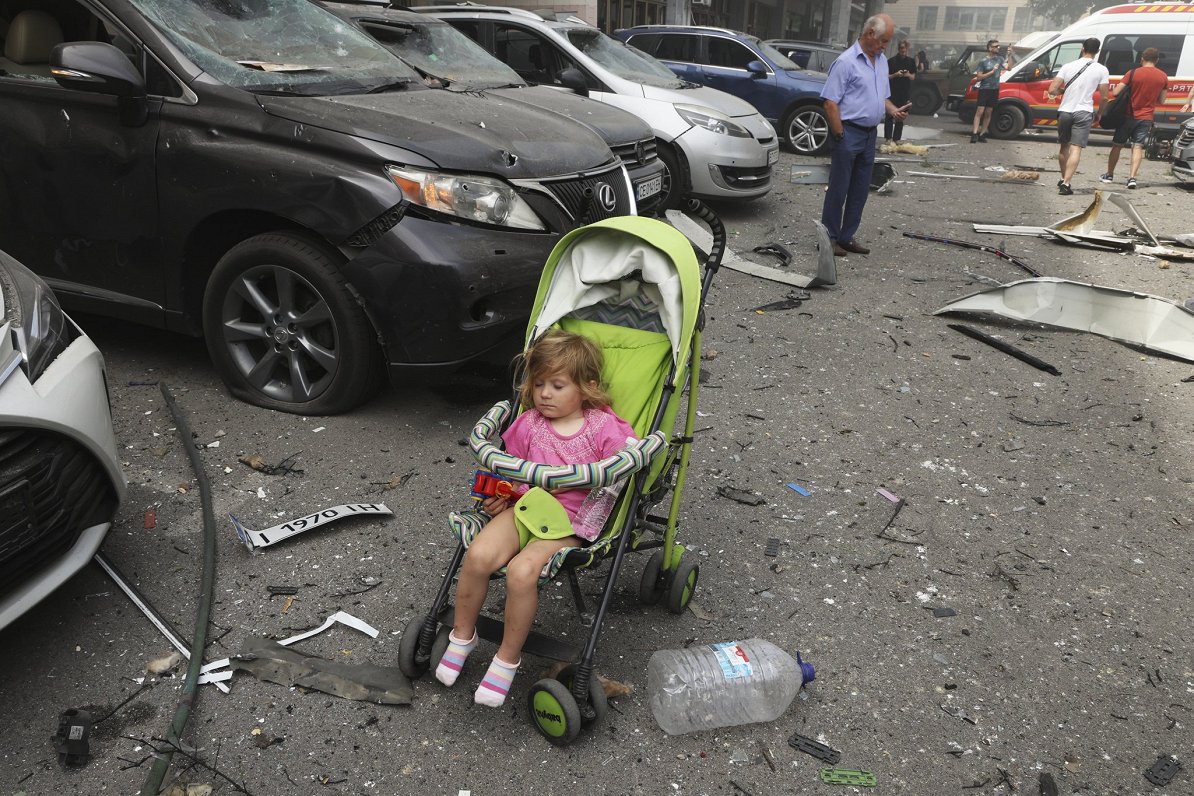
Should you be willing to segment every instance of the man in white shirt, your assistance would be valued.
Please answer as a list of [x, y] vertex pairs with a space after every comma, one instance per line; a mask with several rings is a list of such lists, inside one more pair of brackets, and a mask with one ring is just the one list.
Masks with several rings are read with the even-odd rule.
[[[1101, 118], [1109, 93], [1109, 72], [1105, 66], [1094, 61], [1100, 47], [1099, 39], [1091, 37], [1084, 41], [1080, 58], [1061, 67], [1045, 93], [1046, 100], [1052, 101], [1064, 90], [1058, 110], [1059, 166], [1061, 178], [1058, 182], [1059, 195], [1073, 195], [1070, 182], [1078, 167], [1083, 148], [1087, 145], [1092, 124]], [[1093, 100], [1096, 89], [1099, 93], [1099, 108], [1095, 110]]]

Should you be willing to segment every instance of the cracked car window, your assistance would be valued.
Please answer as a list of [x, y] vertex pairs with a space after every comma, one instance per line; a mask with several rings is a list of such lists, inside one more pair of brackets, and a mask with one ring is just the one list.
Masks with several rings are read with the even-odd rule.
[[382, 23], [369, 20], [362, 25], [368, 33], [405, 61], [424, 73], [468, 88], [485, 88], [527, 85], [514, 70], [491, 55], [466, 36], [447, 24], [417, 25], [405, 25]]
[[684, 84], [669, 68], [638, 50], [634, 50], [596, 30], [584, 29], [569, 29], [564, 33], [572, 44], [595, 61], [622, 78], [647, 85], [665, 88], [678, 88]]
[[354, 27], [306, 0], [133, 0], [139, 9], [199, 67], [228, 85], [254, 90], [316, 94], [361, 91], [389, 83], [418, 80], [418, 76], [395, 56]]

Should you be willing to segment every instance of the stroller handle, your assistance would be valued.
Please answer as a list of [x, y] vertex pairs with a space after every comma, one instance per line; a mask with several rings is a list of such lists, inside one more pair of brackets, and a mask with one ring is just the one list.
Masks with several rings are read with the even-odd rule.
[[705, 222], [709, 227], [713, 238], [713, 242], [707, 255], [704, 265], [707, 277], [718, 272], [726, 247], [727, 238], [725, 228], [719, 216], [699, 199], [687, 199], [685, 211]]

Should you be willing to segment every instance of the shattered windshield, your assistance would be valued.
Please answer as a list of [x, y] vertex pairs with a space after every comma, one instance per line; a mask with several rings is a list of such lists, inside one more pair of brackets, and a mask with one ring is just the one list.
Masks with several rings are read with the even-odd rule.
[[528, 85], [517, 72], [491, 55], [462, 33], [447, 24], [411, 24], [365, 19], [360, 24], [370, 35], [407, 63], [425, 74], [445, 80], [459, 88], [478, 89]]
[[397, 88], [418, 80], [417, 74], [367, 35], [307, 0], [133, 0], [134, 4], [199, 67], [226, 84], [252, 91], [313, 95], [346, 94]]
[[618, 76], [631, 81], [660, 88], [684, 88], [687, 84], [681, 80], [666, 66], [641, 51], [633, 49], [595, 29], [574, 28], [563, 31], [572, 44], [595, 61]]

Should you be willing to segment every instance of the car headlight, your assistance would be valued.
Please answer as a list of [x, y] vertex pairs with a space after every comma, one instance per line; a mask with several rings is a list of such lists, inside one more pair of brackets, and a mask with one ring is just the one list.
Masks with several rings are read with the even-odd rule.
[[391, 165], [385, 168], [391, 179], [401, 190], [408, 201], [421, 207], [477, 222], [529, 230], [544, 230], [545, 226], [532, 209], [517, 193], [513, 187], [497, 179], [474, 175], [447, 174]]
[[36, 381], [45, 370], [67, 347], [76, 336], [73, 325], [61, 309], [54, 294], [45, 282], [18, 262], [7, 255], [0, 253], [0, 294], [3, 300], [4, 322], [10, 324], [14, 347], [22, 356], [22, 367], [31, 383]]
[[748, 138], [752, 137], [749, 131], [712, 109], [677, 105], [675, 107], [680, 116], [691, 125], [702, 128], [717, 134], [723, 134], [735, 137]]

